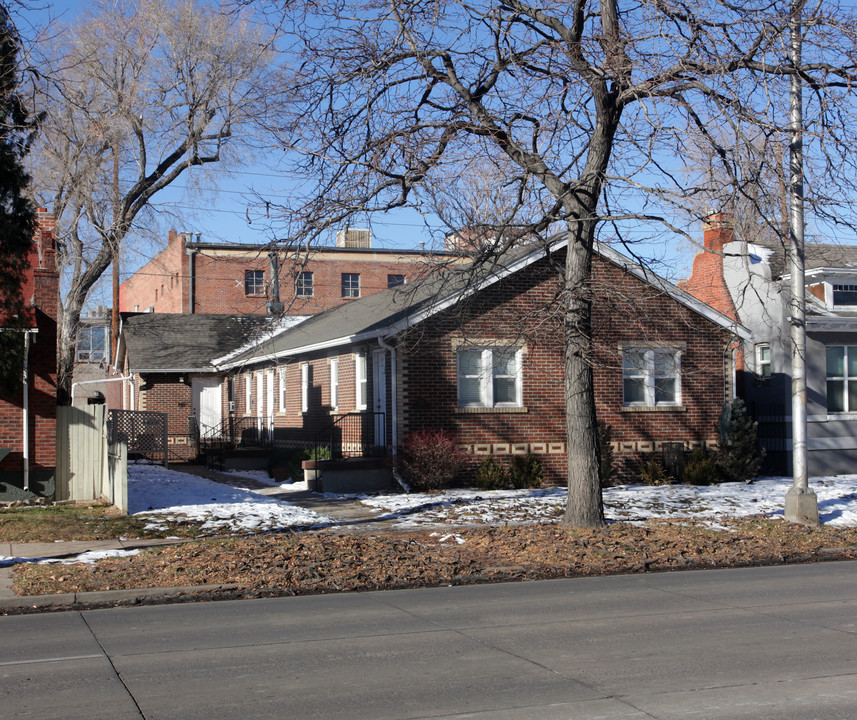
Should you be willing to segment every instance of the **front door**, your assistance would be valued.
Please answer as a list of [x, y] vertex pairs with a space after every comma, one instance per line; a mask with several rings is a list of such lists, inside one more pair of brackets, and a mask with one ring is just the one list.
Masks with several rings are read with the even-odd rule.
[[220, 378], [192, 378], [192, 400], [193, 410], [199, 422], [200, 434], [204, 435], [220, 425], [222, 418], [222, 406], [221, 383]]
[[374, 423], [374, 441], [376, 447], [386, 447], [386, 425], [385, 421], [386, 405], [386, 354], [384, 350], [375, 350], [373, 354], [373, 401]]

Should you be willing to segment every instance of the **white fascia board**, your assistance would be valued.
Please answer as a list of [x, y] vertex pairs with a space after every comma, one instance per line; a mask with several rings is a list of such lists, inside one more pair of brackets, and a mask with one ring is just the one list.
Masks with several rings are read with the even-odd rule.
[[222, 363], [226, 363], [232, 358], [247, 351], [252, 347], [262, 342], [268, 342], [287, 331], [292, 329], [313, 316], [311, 315], [297, 315], [295, 316], [285, 316], [281, 318], [275, 329], [266, 331], [263, 336], [255, 340], [245, 344], [221, 356], [217, 357], [212, 360], [212, 364], [218, 366]]
[[753, 333], [747, 328], [651, 271], [647, 270], [612, 248], [596, 241], [595, 252], [627, 272], [662, 291], [676, 301], [684, 306], [736, 335], [743, 340], [750, 341], [754, 338]]
[[857, 332], [857, 317], [841, 317], [831, 316], [833, 317], [815, 318], [806, 318], [807, 330], [817, 332]]

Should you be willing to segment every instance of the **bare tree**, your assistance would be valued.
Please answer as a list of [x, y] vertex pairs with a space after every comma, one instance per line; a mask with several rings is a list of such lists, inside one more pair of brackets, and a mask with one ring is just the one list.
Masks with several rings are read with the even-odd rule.
[[565, 523], [596, 527], [604, 522], [600, 488], [591, 353], [591, 260], [600, 222], [626, 244], [625, 220], [661, 222], [665, 231], [676, 227], [679, 213], [698, 192], [685, 186], [679, 158], [689, 150], [691, 131], [728, 156], [713, 130], [738, 122], [762, 128], [783, 126], [788, 113], [780, 114], [787, 76], [799, 71], [814, 90], [816, 130], [825, 136], [819, 172], [845, 182], [854, 162], [844, 150], [850, 138], [855, 47], [853, 19], [832, 15], [837, 9], [815, 6], [805, 47], [806, 65], [796, 70], [785, 58], [789, 4], [781, 0], [689, 4], [667, 0], [541, 0], [365, 0], [359, 3], [319, 0], [312, 3], [286, 3], [282, 26], [291, 30], [300, 53], [287, 100], [272, 127], [296, 160], [292, 170], [306, 180], [304, 202], [289, 207], [290, 236], [307, 241], [352, 217], [408, 205], [430, 213], [444, 180], [479, 158], [503, 157], [518, 196], [502, 219], [517, 230], [490, 250], [498, 254], [523, 233], [542, 238], [559, 223], [570, 237], [564, 267], [565, 382], [569, 494]]
[[123, 241], [146, 217], [154, 200], [194, 167], [228, 163], [249, 140], [251, 120], [262, 110], [269, 87], [272, 56], [271, 34], [241, 14], [226, 14], [194, 0], [135, 0], [131, 2], [104, 2], [76, 26], [66, 28], [50, 46], [45, 78], [35, 102], [48, 113], [31, 161], [37, 199], [57, 215], [58, 260], [63, 292], [59, 332], [58, 379], [60, 402], [68, 401], [73, 368], [76, 331], [88, 293], [118, 254]]

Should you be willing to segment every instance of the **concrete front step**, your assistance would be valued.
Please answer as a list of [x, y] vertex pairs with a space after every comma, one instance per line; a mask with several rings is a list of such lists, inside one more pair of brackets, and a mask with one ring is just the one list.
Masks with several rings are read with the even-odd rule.
[[356, 459], [336, 460], [303, 461], [302, 466], [309, 490], [327, 493], [352, 493], [373, 492], [387, 490], [393, 487], [392, 466], [387, 458], [354, 458]]

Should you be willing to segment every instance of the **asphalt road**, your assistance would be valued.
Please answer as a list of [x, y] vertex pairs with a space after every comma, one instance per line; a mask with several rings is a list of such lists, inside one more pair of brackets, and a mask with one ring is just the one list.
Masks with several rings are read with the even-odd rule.
[[337, 718], [384, 720], [393, 718], [602, 719], [851, 719], [857, 717], [857, 562], [595, 578], [511, 584], [116, 609], [0, 618], [0, 718], [110, 719]]

